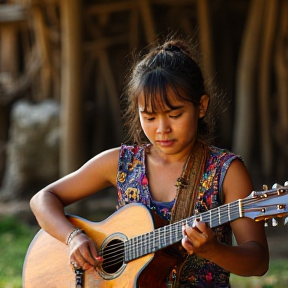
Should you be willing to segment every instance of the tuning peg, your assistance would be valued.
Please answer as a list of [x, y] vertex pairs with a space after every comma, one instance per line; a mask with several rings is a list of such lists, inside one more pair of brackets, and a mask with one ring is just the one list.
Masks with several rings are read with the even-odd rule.
[[267, 191], [268, 189], [268, 185], [264, 184], [263, 183], [262, 187], [264, 191]]
[[274, 218], [272, 218], [272, 226], [274, 227], [278, 226], [278, 221]]
[[287, 225], [288, 223], [288, 217], [286, 217], [284, 221], [284, 225]]
[[264, 226], [264, 227], [268, 227], [269, 225], [267, 221], [265, 219]]
[[285, 181], [284, 186], [288, 187], [286, 186], [288, 186], [288, 181]]
[[280, 186], [282, 186], [277, 183], [275, 183], [274, 185], [273, 183], [272, 189], [276, 189], [280, 187]]

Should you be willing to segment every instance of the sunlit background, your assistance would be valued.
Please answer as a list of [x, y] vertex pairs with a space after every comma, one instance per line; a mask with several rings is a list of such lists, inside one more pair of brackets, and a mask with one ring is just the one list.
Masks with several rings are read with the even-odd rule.
[[[73, 0], [0, 0], [0, 222], [1, 244], [15, 244], [14, 236], [24, 244], [24, 252], [38, 227], [27, 203], [32, 195], [48, 183], [76, 169], [100, 151], [120, 145], [124, 135], [122, 127], [120, 97], [123, 90], [123, 83], [133, 61], [133, 56], [145, 51], [150, 44], [171, 34], [190, 35], [197, 43], [202, 67], [207, 83], [212, 84], [227, 104], [219, 107], [218, 136], [214, 140], [215, 145], [229, 149], [242, 156], [253, 179], [256, 190], [262, 190], [262, 185], [267, 184], [269, 188], [276, 182], [282, 185], [287, 180], [288, 144], [288, 2], [283, 0]], [[102, 220], [115, 210], [116, 196], [114, 189], [108, 189], [89, 200], [72, 206], [68, 210], [94, 220]], [[278, 219], [278, 226], [273, 226], [270, 219], [267, 232], [272, 258], [283, 261], [275, 270], [280, 273], [284, 263], [288, 263], [287, 230], [283, 219]], [[247, 284], [235, 282], [233, 287], [288, 287], [288, 278], [274, 273], [261, 280], [255, 279]], [[15, 278], [25, 259], [21, 252], [19, 268], [12, 268], [7, 272], [5, 260], [13, 258], [12, 254], [0, 259], [0, 280]], [[14, 222], [6, 217], [11, 217], [35, 230], [24, 240]], [[19, 287], [5, 281], [1, 287]], [[100, 202], [101, 210], [94, 209]], [[275, 284], [280, 278], [281, 284]]]

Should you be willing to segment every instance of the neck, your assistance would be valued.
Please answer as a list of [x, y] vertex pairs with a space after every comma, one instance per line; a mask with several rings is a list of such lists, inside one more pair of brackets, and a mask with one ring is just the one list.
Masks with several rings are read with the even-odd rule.
[[168, 154], [159, 149], [155, 146], [151, 144], [149, 148], [149, 153], [152, 157], [152, 160], [162, 165], [163, 164], [167, 165], [175, 163], [185, 163], [192, 151], [195, 144], [196, 140], [194, 142], [187, 146], [179, 152], [174, 154]]

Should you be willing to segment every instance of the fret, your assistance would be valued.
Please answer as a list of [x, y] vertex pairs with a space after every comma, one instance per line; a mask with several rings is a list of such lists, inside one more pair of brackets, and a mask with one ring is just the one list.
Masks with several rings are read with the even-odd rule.
[[221, 206], [217, 207], [218, 213], [218, 220], [219, 218], [218, 223], [221, 224], [221, 214], [220, 207]]
[[175, 232], [175, 242], [179, 241], [180, 239], [181, 241], [182, 235], [182, 230], [183, 222], [178, 225], [176, 223], [175, 226], [177, 226], [177, 235]]
[[145, 243], [145, 233], [144, 235], [140, 235], [140, 238], [139, 247], [140, 245], [139, 249], [141, 257], [143, 254], [144, 256], [145, 249], [145, 245], [142, 244]]
[[157, 233], [158, 230], [156, 230], [153, 232], [148, 233], [150, 234], [150, 244], [151, 242], [150, 246], [151, 244], [150, 252], [154, 252], [157, 251], [157, 247], [156, 243], [157, 239], [156, 237]]
[[124, 246], [124, 261], [127, 262], [128, 262], [133, 259], [132, 252], [133, 247], [132, 243], [132, 239], [131, 239], [127, 241], [125, 241]]
[[159, 235], [159, 246], [160, 250], [164, 245], [163, 238], [163, 232], [164, 228], [162, 228], [164, 227], [160, 228]]
[[133, 239], [130, 240], [130, 245], [129, 249], [128, 253], [129, 251], [129, 260], [135, 259], [134, 258], [133, 253], [134, 245], [133, 245], [131, 240]]
[[171, 235], [170, 241], [171, 243], [175, 243], [177, 238], [178, 226], [176, 225], [172, 225], [174, 224], [170, 225], [171, 234], [170, 237]]
[[132, 238], [125, 242], [124, 250], [124, 257], [126, 262], [143, 256], [159, 250], [172, 244], [173, 244], [182, 239], [182, 226], [185, 225], [192, 226], [195, 219], [208, 223], [211, 228], [213, 228], [228, 222], [230, 222], [238, 218], [243, 217], [243, 204], [241, 198], [239, 200], [226, 204], [196, 215], [187, 218], [180, 221], [179, 222], [164, 226], [148, 233]]
[[161, 249], [162, 247], [162, 228], [158, 229], [159, 233], [158, 231], [158, 249]]
[[143, 242], [142, 237], [143, 239], [143, 235], [140, 235], [136, 238], [138, 238], [137, 245], [138, 249], [136, 249], [137, 251], [137, 258], [140, 258], [138, 257], [143, 256], [143, 244], [142, 244]]
[[228, 220], [231, 221], [231, 216], [230, 203], [227, 204], [228, 208]]
[[210, 219], [211, 215], [210, 215], [209, 211], [207, 211], [203, 213], [202, 212], [201, 221], [204, 221], [206, 223], [210, 223]]
[[133, 251], [134, 247], [133, 242], [133, 238], [129, 240], [130, 244], [129, 247], [129, 252], [128, 250], [129, 256], [129, 260], [133, 259]]
[[140, 256], [139, 253], [140, 255], [139, 251], [139, 247], [140, 239], [141, 235], [138, 236], [134, 239], [136, 240], [135, 243], [135, 258], [138, 258]]
[[155, 229], [154, 238], [154, 243], [155, 251], [159, 249], [159, 229], [157, 229], [156, 231]]
[[151, 248], [150, 237], [150, 233], [146, 234], [146, 240], [145, 244], [146, 250], [145, 248], [145, 253], [148, 254], [151, 252]]
[[134, 252], [134, 258], [138, 258], [139, 254], [138, 256], [138, 251], [140, 251], [136, 248], [138, 248], [139, 238], [139, 236], [138, 236], [134, 238], [134, 250], [133, 248]]
[[144, 248], [142, 254], [146, 255], [147, 253], [148, 255], [149, 241], [148, 234], [144, 234], [144, 241], [142, 243], [142, 247]]
[[210, 209], [209, 212], [209, 226], [212, 227], [212, 214]]
[[151, 253], [153, 248], [153, 242], [151, 240], [152, 234], [150, 231], [147, 236], [147, 251], [146, 249], [147, 254]]
[[137, 258], [137, 238], [139, 237], [135, 237], [134, 239], [133, 237], [133, 243], [132, 241], [133, 246], [132, 253], [133, 259]]
[[163, 243], [162, 247], [165, 247], [166, 245], [166, 232], [167, 226], [164, 226], [163, 229], [163, 234], [162, 239], [163, 237]]
[[243, 217], [242, 210], [242, 203], [241, 199], [238, 200], [239, 204], [239, 213], [240, 217]]
[[228, 209], [227, 205], [223, 205], [222, 207], [223, 207], [224, 216], [223, 221], [223, 223], [227, 222], [227, 219], [229, 219], [228, 211], [227, 207]]

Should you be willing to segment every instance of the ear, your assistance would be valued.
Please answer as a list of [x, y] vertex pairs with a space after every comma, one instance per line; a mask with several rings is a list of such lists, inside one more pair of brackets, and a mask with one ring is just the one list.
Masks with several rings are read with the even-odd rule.
[[208, 108], [210, 98], [207, 94], [203, 94], [201, 97], [199, 105], [199, 118], [203, 118], [206, 114], [206, 112]]

